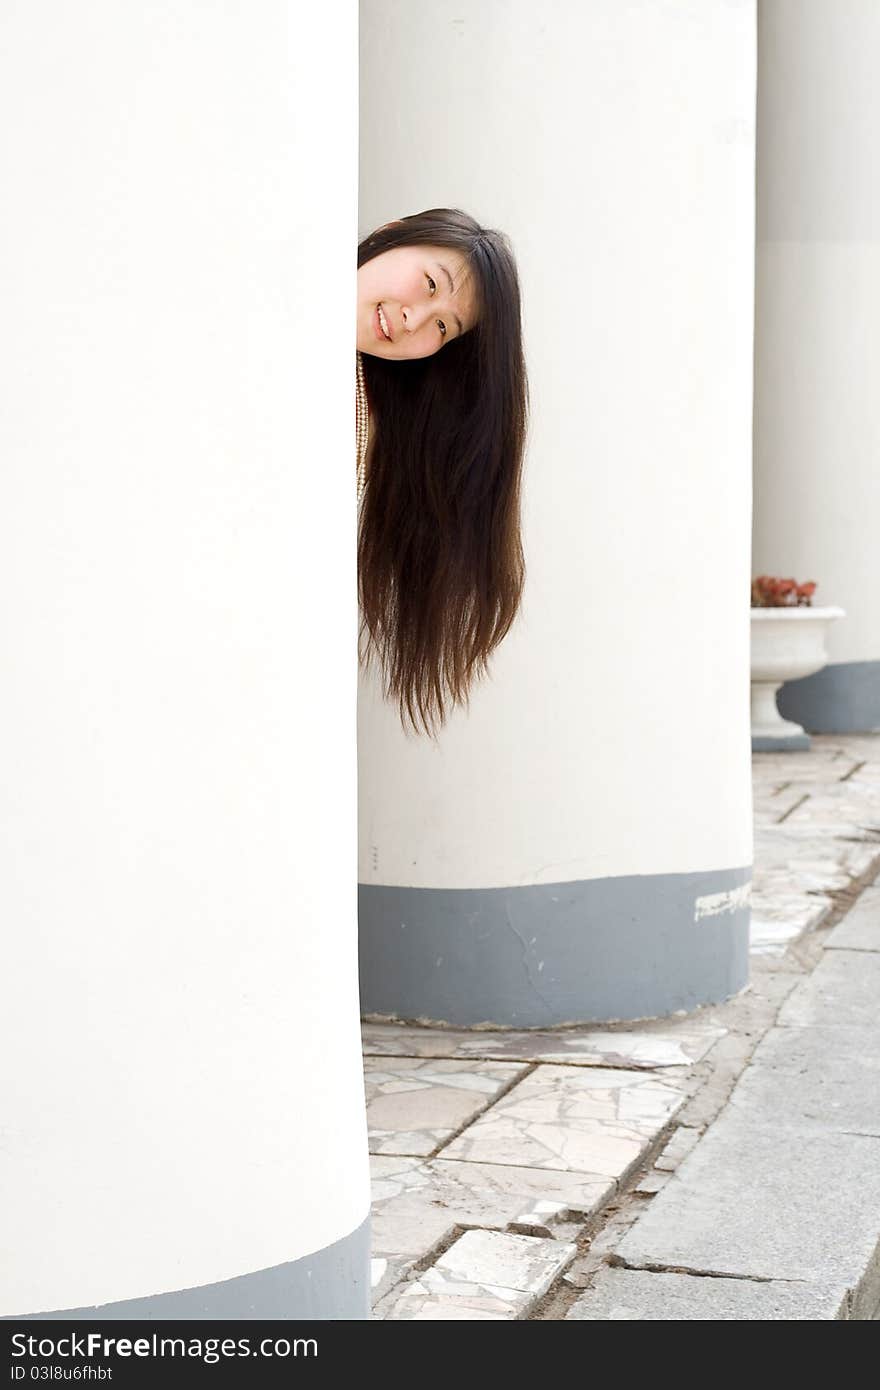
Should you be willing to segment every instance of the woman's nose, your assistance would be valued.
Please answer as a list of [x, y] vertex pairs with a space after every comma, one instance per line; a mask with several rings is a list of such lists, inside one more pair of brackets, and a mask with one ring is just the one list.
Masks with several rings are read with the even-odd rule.
[[424, 304], [411, 307], [402, 306], [402, 316], [405, 328], [409, 332], [415, 332], [434, 316], [434, 309], [432, 304]]

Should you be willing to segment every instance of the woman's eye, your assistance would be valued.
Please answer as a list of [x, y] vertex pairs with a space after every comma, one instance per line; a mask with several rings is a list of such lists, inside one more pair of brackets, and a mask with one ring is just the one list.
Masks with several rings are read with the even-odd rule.
[[447, 330], [445, 324], [442, 320], [437, 320], [438, 327], [440, 328], [441, 334], [445, 338]]
[[431, 295], [433, 295], [436, 291], [436, 283], [430, 275], [426, 275], [429, 284]]

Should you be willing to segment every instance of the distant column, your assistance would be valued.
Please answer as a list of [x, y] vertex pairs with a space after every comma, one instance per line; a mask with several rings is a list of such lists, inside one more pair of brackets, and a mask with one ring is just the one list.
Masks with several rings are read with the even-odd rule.
[[877, 154], [880, 108], [877, 62], [880, 51], [880, 6], [873, 0], [766, 0], [759, 7], [758, 173], [755, 408], [755, 512], [753, 572], [817, 581], [816, 604], [842, 606], [848, 616], [829, 628], [829, 663], [822, 671], [783, 687], [777, 700], [781, 713], [815, 733], [880, 731], [880, 392], [880, 171]]
[[725, 998], [746, 984], [751, 835], [748, 605], [753, 328], [755, 5], [701, 0], [676, 5], [488, 0], [476, 5], [363, 0], [360, 231], [435, 205], [460, 206], [512, 236], [522, 275], [533, 414], [525, 481], [524, 540], [528, 572], [524, 609], [466, 714], [455, 713], [437, 745], [404, 734], [373, 678], [363, 680], [360, 705], [360, 907], [362, 1004], [367, 1014], [453, 1023], [530, 1026], [663, 1015]]
[[342, 0], [303, 13], [284, 6], [44, 4], [5, 7], [0, 48], [2, 163], [3, 441], [0, 474], [0, 901], [5, 949], [0, 983], [1, 1227], [0, 1317], [153, 1319], [366, 1318], [368, 1181], [356, 980], [355, 509], [351, 316], [356, 225], [356, 5]]

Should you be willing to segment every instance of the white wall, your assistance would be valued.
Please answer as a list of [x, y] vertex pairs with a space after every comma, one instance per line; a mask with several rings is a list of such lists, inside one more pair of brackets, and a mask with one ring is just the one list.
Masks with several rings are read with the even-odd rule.
[[0, 1314], [56, 1309], [199, 1285], [296, 1259], [345, 1237], [365, 1219], [368, 1197], [356, 992], [355, 593], [351, 309], [355, 285], [356, 6], [339, 0], [314, 12], [276, 0], [266, 5], [44, 3], [5, 7], [0, 25], [1, 182], [7, 201], [0, 258], [4, 403], [0, 505], [0, 767], [0, 889], [3, 935]]
[[759, 131], [755, 431], [755, 571], [817, 581], [816, 604], [842, 604], [847, 618], [830, 626], [827, 643], [831, 662], [880, 661], [880, 466], [880, 177], [877, 157], [880, 111], [877, 65], [880, 52], [880, 4], [872, 0], [765, 0], [760, 9], [761, 82]]
[[476, 691], [470, 714], [456, 713], [438, 746], [402, 735], [394, 707], [382, 703], [375, 678], [362, 681], [360, 707], [361, 883], [472, 888], [730, 867], [751, 863], [748, 652], [754, 185], [755, 14], [752, 2], [576, 0], [484, 0], [464, 7], [453, 0], [362, 0], [361, 234], [388, 219], [436, 205], [460, 205], [513, 239], [522, 275], [534, 419], [526, 468], [524, 535], [528, 574], [524, 613], [493, 662], [493, 678]]

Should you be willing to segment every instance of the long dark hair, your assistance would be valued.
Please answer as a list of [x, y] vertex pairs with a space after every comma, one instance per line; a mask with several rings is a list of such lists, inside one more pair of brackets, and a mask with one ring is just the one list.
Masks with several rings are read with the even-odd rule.
[[488, 657], [508, 632], [520, 607], [526, 572], [520, 529], [522, 466], [527, 424], [528, 388], [522, 341], [520, 288], [508, 238], [457, 209], [431, 209], [385, 226], [359, 243], [358, 267], [389, 249], [411, 244], [453, 248], [463, 255], [477, 301], [476, 325], [427, 358], [394, 361], [363, 353], [364, 378], [371, 411], [371, 435], [367, 479], [358, 538], [359, 660], [368, 668], [375, 654], [383, 672], [385, 697], [397, 699], [401, 719], [435, 737], [451, 706], [468, 703], [471, 684], [488, 670]]

